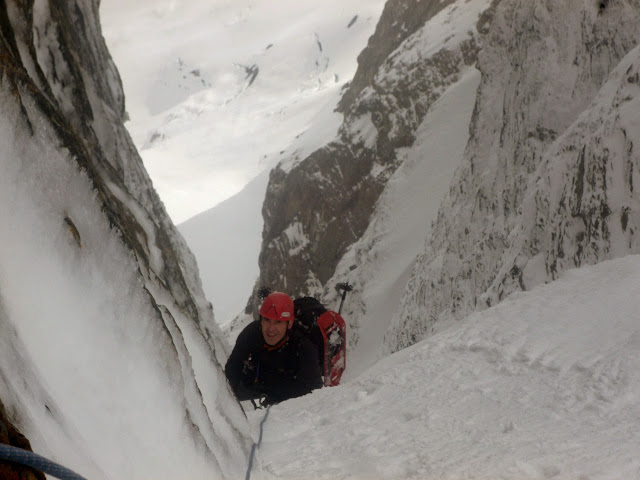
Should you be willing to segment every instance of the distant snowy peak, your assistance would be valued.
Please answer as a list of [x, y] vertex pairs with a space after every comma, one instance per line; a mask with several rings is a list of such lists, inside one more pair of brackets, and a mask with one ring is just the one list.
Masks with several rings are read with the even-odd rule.
[[178, 56], [174, 61], [161, 67], [154, 82], [150, 85], [147, 100], [150, 115], [155, 115], [163, 112], [177, 105], [192, 95], [198, 92], [211, 87], [211, 80], [202, 72], [198, 66], [191, 64]]
[[[152, 83], [146, 99], [147, 108], [152, 116], [158, 116], [156, 128], [147, 133], [143, 149], [149, 148], [176, 134], [194, 119], [210, 111], [233, 108], [234, 103], [256, 101], [258, 110], [265, 99], [261, 97], [275, 95], [271, 93], [295, 85], [295, 92], [289, 93], [302, 97], [309, 96], [320, 90], [348, 80], [349, 70], [345, 68], [342, 49], [349, 48], [373, 19], [357, 15], [345, 19], [340, 32], [336, 31], [335, 21], [329, 22], [321, 16], [315, 22], [292, 19], [289, 31], [268, 30], [254, 39], [244, 38], [242, 44], [236, 48], [223, 46], [222, 41], [232, 41], [241, 34], [248, 36], [247, 30], [258, 25], [266, 7], [262, 5], [249, 5], [244, 9], [241, 21], [228, 21], [222, 31], [228, 34], [228, 39], [211, 34], [211, 38], [203, 38], [201, 48], [217, 51], [222, 48], [228, 49], [228, 53], [220, 54], [220, 58], [226, 59], [226, 63], [203, 57], [198, 60], [194, 54], [189, 54], [190, 58], [167, 58], [164, 64], [153, 74], [155, 78]], [[223, 16], [227, 16], [236, 10], [229, 9]], [[202, 12], [210, 17], [215, 12]], [[311, 15], [303, 10], [302, 15]]]
[[637, 202], [633, 188], [639, 157], [632, 144], [637, 131], [637, 118], [629, 108], [637, 103], [634, 52], [606, 86], [596, 104], [592, 103], [619, 62], [637, 45], [640, 34], [640, 6], [619, 2], [586, 2], [577, 0], [558, 3], [503, 1], [496, 3], [495, 17], [484, 40], [478, 63], [482, 76], [465, 159], [441, 207], [432, 234], [407, 286], [402, 304], [386, 336], [387, 349], [396, 350], [423, 338], [441, 322], [462, 317], [474, 310], [495, 303], [514, 290], [529, 288], [537, 283], [555, 278], [558, 271], [637, 251], [638, 245], [635, 234]]

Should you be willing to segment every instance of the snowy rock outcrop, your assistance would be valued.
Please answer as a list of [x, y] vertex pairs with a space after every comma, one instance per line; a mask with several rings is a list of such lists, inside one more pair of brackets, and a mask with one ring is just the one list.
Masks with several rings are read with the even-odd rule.
[[522, 205], [522, 214], [511, 234], [510, 247], [495, 281], [484, 297], [486, 304], [495, 304], [513, 290], [529, 289], [538, 283], [555, 279], [564, 270], [640, 252], [640, 239], [637, 234], [640, 226], [640, 213], [636, 191], [640, 177], [640, 155], [636, 144], [640, 136], [640, 47], [636, 47], [620, 63], [593, 102], [552, 146], [544, 155], [542, 163], [529, 183]]
[[539, 283], [552, 280], [563, 270], [637, 252], [638, 199], [633, 190], [638, 178], [639, 158], [634, 142], [638, 137], [638, 52], [634, 49], [640, 37], [640, 3], [636, 1], [609, 2], [577, 0], [562, 2], [528, 2], [504, 0], [498, 4], [477, 60], [482, 77], [464, 161], [442, 204], [426, 248], [418, 260], [393, 323], [386, 335], [386, 347], [393, 352], [425, 337], [440, 322], [463, 317], [471, 311], [493, 305], [513, 291], [527, 289]]
[[237, 477], [245, 464], [250, 442], [242, 412], [227, 388], [222, 368], [227, 347], [213, 319], [212, 309], [202, 293], [195, 260], [165, 212], [123, 124], [125, 115], [123, 89], [100, 32], [97, 0], [71, 2], [33, 1], [4, 3], [0, 10], [0, 329], [3, 359], [0, 365], [0, 397], [11, 419], [39, 453], [54, 457], [90, 478]]
[[491, 2], [479, 2], [469, 10], [473, 19], [468, 30], [452, 31], [446, 42], [435, 38], [427, 25], [438, 14], [447, 17], [456, 15], [453, 2], [406, 0], [395, 0], [387, 3], [375, 33], [358, 59], [359, 67], [353, 83], [340, 104], [345, 118], [337, 139], [298, 163], [293, 159], [280, 165], [271, 174], [263, 209], [265, 223], [262, 248], [259, 260], [260, 274], [257, 286], [264, 285], [283, 290], [295, 296], [306, 294], [321, 295], [347, 248], [365, 232], [377, 201], [386, 183], [402, 162], [399, 149], [411, 146], [415, 139], [415, 132], [430, 108], [450, 86], [458, 81], [466, 69], [475, 64], [478, 47], [478, 28], [484, 28], [487, 19], [477, 17]]
[[[263, 211], [265, 222], [258, 284], [283, 289], [293, 295], [315, 294], [332, 304], [337, 300], [332, 284], [349, 279], [356, 287], [345, 310], [350, 324], [350, 347], [391, 352], [405, 347], [475, 310], [496, 304], [510, 293], [553, 280], [561, 271], [638, 251], [636, 189], [639, 159], [633, 141], [638, 137], [636, 48], [640, 34], [640, 3], [636, 0], [613, 2], [581, 0], [531, 2], [512, 0], [439, 2], [398, 0], [387, 3], [373, 38], [359, 57], [359, 71], [338, 106], [345, 118], [336, 140], [304, 159], [289, 159], [272, 172]], [[419, 210], [421, 205], [399, 200], [400, 185], [411, 175], [440, 175], [444, 152], [457, 170], [440, 178], [443, 187], [436, 212], [425, 203], [424, 216], [411, 235], [422, 234], [420, 249], [392, 231], [404, 220], [393, 220], [389, 201]], [[455, 97], [466, 98], [475, 84], [478, 88], [468, 106], [473, 110], [464, 129], [455, 127], [463, 151], [437, 152], [436, 119], [448, 120], [439, 112]], [[393, 261], [397, 267], [392, 281], [378, 281], [374, 278]], [[382, 330], [386, 333], [360, 347], [363, 330]], [[408, 249], [405, 258], [395, 258], [391, 246]], [[420, 162], [434, 164], [431, 171], [416, 167]]]

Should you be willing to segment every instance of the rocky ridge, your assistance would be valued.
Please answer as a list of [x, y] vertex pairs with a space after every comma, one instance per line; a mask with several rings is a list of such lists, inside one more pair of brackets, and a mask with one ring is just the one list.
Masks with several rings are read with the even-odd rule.
[[[331, 304], [337, 299], [332, 283], [349, 278], [357, 287], [346, 310], [351, 326], [350, 347], [355, 347], [368, 316], [367, 303], [357, 285], [366, 283], [359, 268], [375, 248], [375, 238], [359, 244], [377, 212], [376, 205], [394, 172], [403, 164], [402, 150], [417, 143], [418, 126], [436, 100], [457, 82], [466, 68], [477, 68], [481, 76], [464, 157], [433, 221], [423, 252], [418, 256], [384, 340], [383, 354], [404, 348], [473, 311], [497, 304], [512, 292], [555, 279], [563, 270], [637, 252], [637, 215], [634, 194], [639, 159], [633, 147], [637, 123], [632, 110], [637, 97], [634, 52], [637, 44], [640, 6], [637, 1], [611, 2], [573, 0], [569, 2], [497, 0], [484, 3], [466, 38], [437, 48], [427, 41], [434, 17], [441, 25], [460, 21], [455, 15], [479, 6], [468, 2], [388, 2], [375, 33], [358, 59], [358, 72], [338, 107], [345, 117], [337, 139], [300, 162], [285, 162], [272, 172], [263, 211], [265, 222], [258, 285], [269, 285], [296, 295], [312, 294]], [[250, 300], [247, 313], [256, 305]]]
[[[411, 145], [415, 139], [415, 131], [431, 106], [449, 86], [458, 81], [463, 71], [475, 63], [478, 50], [478, 31], [468, 31], [437, 51], [429, 53], [428, 33], [423, 31], [425, 22], [447, 9], [451, 2], [402, 0], [388, 2], [367, 47], [358, 58], [358, 71], [352, 84], [340, 103], [344, 121], [337, 139], [294, 166], [286, 162], [272, 170], [263, 208], [264, 221], [263, 244], [259, 259], [260, 273], [256, 286], [267, 285], [274, 289], [281, 289], [293, 295], [330, 295], [331, 287], [327, 283], [348, 247], [361, 236], [366, 229], [377, 200], [389, 178], [401, 163], [397, 151]], [[481, 30], [490, 19], [483, 16], [478, 23]], [[250, 299], [246, 312], [251, 312], [257, 305]]]
[[[469, 142], [463, 163], [443, 203], [424, 252], [419, 258], [404, 294], [402, 305], [385, 337], [388, 352], [411, 345], [436, 329], [439, 322], [461, 318], [476, 309], [493, 305], [514, 291], [527, 289], [555, 278], [564, 270], [639, 251], [635, 237], [637, 213], [633, 196], [633, 180], [637, 177], [638, 157], [632, 146], [637, 120], [625, 112], [636, 98], [634, 53], [606, 85], [611, 73], [638, 43], [640, 6], [637, 2], [524, 2], [504, 0], [497, 6], [495, 16], [478, 57], [478, 67], [482, 74]], [[604, 103], [593, 103], [599, 91]]]

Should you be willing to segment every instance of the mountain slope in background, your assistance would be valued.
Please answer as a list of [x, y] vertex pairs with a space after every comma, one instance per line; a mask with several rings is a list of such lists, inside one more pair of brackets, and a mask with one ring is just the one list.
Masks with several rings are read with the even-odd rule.
[[[563, 270], [637, 252], [637, 204], [633, 188], [639, 161], [632, 140], [637, 134], [635, 63], [633, 49], [638, 44], [640, 5], [637, 1], [615, 3], [582, 1], [525, 3], [513, 0], [486, 2], [418, 2], [407, 0], [387, 3], [372, 39], [359, 57], [359, 72], [350, 91], [340, 104], [345, 116], [337, 138], [305, 159], [287, 158], [272, 172], [263, 210], [265, 221], [258, 285], [271, 285], [297, 295], [320, 294], [327, 304], [338, 303], [334, 283], [348, 280], [356, 287], [345, 312], [350, 325], [351, 364], [356, 376], [379, 357], [410, 345], [476, 310], [495, 304], [515, 290], [523, 290], [556, 277]], [[401, 200], [403, 175], [391, 181], [401, 167], [409, 169], [423, 168], [422, 205]], [[437, 107], [448, 96], [460, 99], [449, 120]], [[421, 208], [424, 215], [417, 220], [406, 212], [390, 210], [387, 204], [393, 198], [407, 210]], [[473, 87], [474, 68], [478, 72], [475, 98], [463, 94]], [[409, 246], [403, 258], [392, 245]], [[466, 112], [459, 121], [454, 121], [456, 111]], [[435, 126], [429, 116], [441, 119]]]
[[[302, 161], [292, 158], [282, 162], [272, 173], [265, 201], [265, 229], [261, 254], [259, 283], [285, 289], [295, 295], [306, 294], [321, 295], [330, 305], [337, 301], [333, 287], [336, 282], [348, 280], [356, 287], [345, 310], [349, 322], [351, 350], [359, 352], [349, 360], [365, 368], [379, 355], [382, 338], [400, 298], [415, 258], [420, 251], [441, 198], [462, 158], [479, 80], [475, 65], [482, 38], [491, 19], [491, 2], [408, 2], [388, 2], [373, 37], [359, 58], [359, 71], [377, 67], [376, 75], [364, 75], [373, 82], [365, 87], [356, 81], [354, 100], [343, 104], [345, 119], [337, 138]], [[384, 203], [389, 201], [410, 211], [390, 213]], [[409, 181], [402, 171], [395, 179], [394, 174], [401, 168], [414, 174]], [[395, 237], [395, 247], [381, 244], [389, 237]], [[360, 335], [366, 330], [368, 337], [359, 348]], [[415, 209], [423, 212], [420, 218], [412, 214]], [[379, 52], [392, 52], [381, 60]], [[352, 373], [356, 375], [363, 370], [359, 367]], [[411, 187], [402, 184], [411, 181]]]
[[246, 419], [227, 387], [222, 368], [228, 349], [201, 289], [195, 260], [163, 208], [123, 123], [124, 99], [117, 71], [104, 44], [100, 29], [97, 0], [77, 3], [7, 2], [0, 10], [0, 220], [0, 399], [12, 423], [29, 438], [35, 451], [56, 460], [92, 479], [134, 478], [239, 478], [250, 448]]
[[[241, 190], [253, 178], [279, 161], [294, 138], [307, 130], [314, 117], [327, 105], [333, 110], [342, 89], [354, 75], [357, 57], [373, 31], [383, 5], [384, 0], [310, 0], [306, 1], [280, 0], [276, 3], [266, 0], [192, 0], [181, 2], [165, 0], [141, 0], [133, 4], [125, 0], [105, 0], [100, 6], [106, 40], [122, 75], [130, 120], [127, 125], [173, 221], [180, 223], [210, 208]], [[329, 138], [311, 138], [316, 149]], [[299, 152], [303, 158], [310, 152]]]
[[[373, 85], [363, 89], [358, 98], [345, 114], [345, 120], [336, 139], [300, 162], [295, 157], [283, 162], [272, 173], [265, 200], [263, 244], [260, 256], [260, 278], [258, 283], [289, 291], [293, 295], [322, 293], [346, 249], [363, 234], [369, 224], [376, 202], [389, 179], [402, 162], [399, 151], [412, 145], [415, 140], [415, 132], [430, 108], [450, 86], [457, 83], [465, 71], [475, 63], [477, 48], [475, 25], [481, 12], [488, 7], [489, 2], [474, 2], [463, 9], [436, 2], [410, 2], [399, 5], [392, 1], [386, 5], [373, 38], [380, 37], [398, 48], [380, 67]], [[397, 8], [412, 18], [421, 12], [424, 26], [406, 37], [407, 23], [397, 21]], [[376, 50], [367, 48], [359, 57], [360, 69], [377, 60]]]
[[268, 179], [268, 171], [265, 171], [249, 183], [242, 191], [213, 208], [194, 217], [178, 226], [197, 259], [201, 272], [203, 288], [208, 298], [213, 302], [217, 321], [223, 328], [240, 313], [246, 304], [248, 289], [258, 276], [259, 272], [257, 261], [263, 224], [260, 214], [260, 210]]
[[[356, 71], [358, 54], [365, 47], [382, 10], [384, 0], [317, 1], [215, 1], [191, 0], [176, 6], [175, 2], [159, 1], [124, 2], [117, 0], [106, 0], [100, 3], [106, 40], [122, 74], [130, 120], [127, 125], [168, 210], [197, 258], [206, 297], [213, 302], [217, 320], [224, 326], [245, 308], [250, 289], [258, 275], [258, 260], [263, 224], [261, 211], [269, 171], [282, 157], [303, 158], [333, 138], [343, 117], [334, 111], [342, 92]], [[237, 193], [237, 198], [217, 208], [208, 209]]]

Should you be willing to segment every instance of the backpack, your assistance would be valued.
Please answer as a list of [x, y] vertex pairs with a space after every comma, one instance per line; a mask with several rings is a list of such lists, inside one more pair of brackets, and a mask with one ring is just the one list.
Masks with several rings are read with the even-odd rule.
[[295, 320], [294, 324], [301, 333], [306, 336], [316, 346], [318, 353], [318, 362], [323, 373], [325, 387], [338, 385], [346, 364], [346, 325], [339, 313], [327, 309], [316, 299], [312, 297], [302, 297], [294, 300], [294, 314]]
[[324, 365], [324, 339], [320, 328], [316, 320], [327, 311], [320, 301], [313, 297], [306, 296], [294, 300], [294, 309], [295, 325], [302, 334], [308, 338], [316, 346], [318, 353], [318, 362], [322, 369]]

